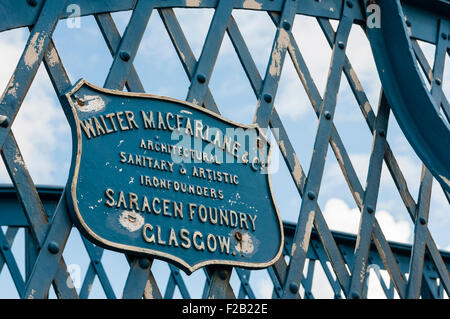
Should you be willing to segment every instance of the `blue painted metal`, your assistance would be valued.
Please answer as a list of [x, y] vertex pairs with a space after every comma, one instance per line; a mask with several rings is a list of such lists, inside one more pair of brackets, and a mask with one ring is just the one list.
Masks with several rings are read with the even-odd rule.
[[[395, 291], [401, 298], [441, 298], [450, 294], [449, 253], [439, 251], [428, 228], [429, 204], [433, 177], [440, 181], [448, 199], [448, 133], [449, 103], [442, 89], [444, 62], [448, 50], [450, 5], [444, 0], [375, 1], [382, 8], [382, 29], [370, 29], [365, 24], [366, 2], [351, 0], [295, 1], [291, 0], [219, 1], [151, 0], [94, 1], [79, 0], [70, 2], [80, 7], [82, 16], [93, 15], [114, 59], [105, 82], [106, 88], [145, 92], [132, 63], [153, 9], [157, 9], [191, 84], [186, 99], [219, 114], [219, 109], [208, 86], [225, 33], [229, 36], [258, 101], [254, 120], [263, 128], [271, 128], [302, 201], [298, 225], [284, 224], [286, 259], [281, 258], [267, 270], [274, 287], [273, 297], [315, 298], [311, 290], [316, 268], [321, 265], [336, 297], [367, 297], [367, 276], [360, 276], [372, 269], [379, 278], [381, 271], [388, 271], [389, 282], [382, 281], [381, 285], [387, 297], [392, 298]], [[55, 188], [36, 188], [21, 157], [19, 147], [10, 128], [42, 60], [59, 98], [72, 86], [51, 37], [55, 24], [70, 15], [63, 1], [21, 1], [5, 0], [0, 3], [0, 31], [27, 26], [31, 33], [17, 68], [0, 101], [2, 157], [15, 188], [15, 195], [10, 188], [0, 188], [0, 225], [8, 226], [6, 232], [1, 231], [0, 271], [8, 269], [20, 296], [28, 298], [45, 298], [52, 283], [58, 298], [87, 298], [94, 280], [98, 277], [107, 297], [116, 298], [102, 262], [103, 249], [83, 239], [90, 263], [80, 291], [66, 285], [70, 280], [62, 253], [72, 228], [66, 205], [66, 194]], [[346, 41], [350, 28], [356, 24], [362, 25], [367, 32], [387, 100], [410, 143], [425, 164], [417, 204], [409, 190], [401, 170], [386, 139], [388, 118], [374, 113], [371, 106], [346, 53]], [[278, 83], [287, 51], [307, 93], [319, 122], [310, 170], [305, 173], [275, 107]], [[360, 182], [333, 121], [336, 94], [343, 73], [346, 77], [374, 140], [366, 189]], [[328, 144], [332, 149], [362, 216], [362, 222], [357, 238], [330, 231], [317, 202]], [[382, 159], [387, 166], [415, 228], [413, 247], [387, 242], [374, 216]], [[321, 97], [292, 31], [295, 15], [308, 15], [316, 18], [333, 52], [325, 95]], [[274, 23], [276, 32], [265, 76], [261, 77], [233, 16], [235, 9], [266, 11]], [[205, 268], [204, 297], [217, 298], [236, 297], [229, 281], [234, 270], [240, 282], [238, 297], [256, 297], [249, 278], [252, 272], [238, 268], [212, 266]], [[172, 8], [211, 8], [215, 11], [200, 58], [196, 60]], [[122, 294], [124, 298], [162, 298], [152, 271], [153, 260], [126, 255], [130, 270]], [[19, 228], [26, 228], [26, 267], [25, 278], [20, 274], [15, 258], [10, 249]], [[177, 267], [171, 266], [164, 297], [172, 298], [177, 286], [183, 299], [192, 295]], [[110, 12], [134, 10], [122, 39], [116, 28]], [[424, 41], [436, 46], [434, 66], [429, 65], [417, 42]], [[419, 66], [432, 86], [429, 93], [419, 74]], [[337, 32], [332, 29], [329, 19], [340, 20]], [[63, 110], [69, 115], [70, 110], [61, 99]], [[306, 263], [308, 267], [306, 275], [302, 275]]]
[[[67, 190], [69, 207], [76, 225], [85, 236], [100, 245], [122, 251], [155, 256], [175, 262], [190, 273], [201, 265], [220, 263], [250, 267], [267, 267], [280, 257], [283, 240], [280, 218], [273, 202], [267, 166], [269, 147], [264, 147], [264, 138], [255, 126], [239, 126], [185, 102], [149, 95], [125, 93], [98, 88], [82, 80], [66, 95], [74, 114], [68, 119], [72, 128], [74, 155]], [[273, 240], [263, 245], [265, 234], [271, 234]]]
[[[440, 101], [435, 101], [427, 89], [419, 72], [418, 64], [415, 60], [413, 51], [408, 34], [408, 27], [405, 22], [406, 18], [402, 10], [400, 0], [386, 0], [377, 2], [383, 15], [381, 21], [381, 28], [368, 28], [367, 31], [381, 80], [387, 96], [397, 120], [409, 142], [421, 159], [427, 166], [446, 191], [450, 191], [450, 152], [447, 151], [450, 144], [450, 126], [440, 112]], [[433, 85], [440, 85], [442, 78], [438, 74], [434, 74]], [[438, 33], [444, 32], [448, 34], [448, 28], [444, 27]], [[395, 47], [391, 43], [396, 43]]]

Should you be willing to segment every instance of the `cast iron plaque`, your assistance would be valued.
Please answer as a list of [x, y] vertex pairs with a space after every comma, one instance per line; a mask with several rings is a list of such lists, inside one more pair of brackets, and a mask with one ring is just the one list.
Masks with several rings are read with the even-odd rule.
[[173, 263], [188, 273], [206, 265], [219, 264], [253, 268], [267, 268], [280, 257], [283, 245], [282, 224], [273, 199], [268, 171], [270, 160], [270, 144], [256, 125], [248, 126], [231, 122], [210, 111], [186, 102], [153, 95], [107, 90], [80, 80], [66, 96], [72, 113], [68, 115], [73, 137], [73, 156], [69, 179], [66, 189], [69, 209], [76, 226], [88, 239], [105, 248], [163, 259]]

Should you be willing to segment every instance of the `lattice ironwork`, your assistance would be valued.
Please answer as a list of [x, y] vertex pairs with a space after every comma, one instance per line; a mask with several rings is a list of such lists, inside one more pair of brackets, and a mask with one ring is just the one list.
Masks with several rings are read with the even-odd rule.
[[[104, 86], [111, 89], [144, 92], [144, 88], [133, 65], [134, 60], [151, 14], [157, 12], [162, 20], [190, 82], [186, 100], [218, 113], [219, 109], [208, 86], [224, 37], [228, 35], [258, 101], [253, 121], [263, 128], [270, 127], [302, 201], [297, 224], [285, 224], [286, 245], [283, 258], [266, 270], [273, 284], [273, 298], [314, 298], [311, 288], [316, 265], [320, 264], [336, 298], [363, 298], [367, 296], [367, 276], [376, 276], [387, 298], [444, 298], [450, 294], [450, 254], [439, 251], [427, 226], [433, 175], [424, 164], [417, 203], [408, 189], [405, 178], [386, 138], [391, 108], [382, 89], [376, 115], [346, 53], [347, 41], [351, 28], [360, 27], [367, 33], [365, 18], [366, 4], [361, 1], [321, 0], [221, 0], [182, 1], [178, 0], [70, 1], [80, 6], [82, 15], [93, 15], [113, 58]], [[97, 277], [108, 299], [117, 297], [107, 276], [102, 258], [104, 251], [83, 238], [84, 246], [90, 261], [81, 289], [74, 288], [63, 253], [73, 225], [68, 215], [64, 190], [56, 188], [45, 189], [36, 187], [24, 163], [11, 127], [42, 61], [59, 98], [72, 85], [51, 36], [59, 19], [67, 18], [66, 1], [47, 0], [43, 1], [4, 1], [0, 6], [0, 31], [28, 26], [30, 34], [22, 55], [0, 102], [0, 140], [2, 157], [14, 186], [1, 189], [0, 214], [8, 215], [8, 210], [24, 212], [14, 217], [2, 217], [2, 226], [8, 226], [0, 231], [0, 271], [8, 268], [19, 296], [23, 298], [47, 298], [51, 284], [58, 298], [87, 298]], [[437, 79], [442, 79], [445, 55], [449, 54], [448, 33], [449, 5], [441, 1], [430, 1], [429, 6], [411, 1], [402, 1], [412, 25], [410, 39], [418, 62], [431, 86], [431, 95], [448, 119], [448, 102]], [[274, 104], [283, 65], [288, 54], [318, 118], [313, 151], [308, 170], [304, 170], [291, 142], [294, 137], [288, 134]], [[361, 214], [359, 230], [356, 237], [330, 231], [318, 202], [327, 153], [330, 146]], [[333, 120], [341, 81], [343, 74], [349, 84], [373, 139], [366, 185], [361, 183]], [[385, 163], [414, 225], [414, 241], [412, 246], [389, 243], [375, 217], [383, 162]], [[129, 265], [129, 272], [120, 298], [173, 298], [176, 287], [181, 297], [190, 298], [192, 294], [183, 274], [175, 267], [169, 264], [170, 274], [163, 293], [152, 267], [154, 260], [125, 256]], [[291, 29], [296, 15], [309, 15], [315, 17], [332, 51], [332, 56], [324, 94], [319, 92]], [[248, 9], [267, 12], [276, 30], [270, 57], [265, 74], [260, 74], [233, 15], [235, 9]], [[250, 279], [251, 270], [213, 266], [204, 268], [203, 298], [256, 298]], [[200, 56], [197, 61], [172, 8], [214, 8], [214, 13]], [[23, 279], [11, 247], [19, 229], [26, 229], [26, 275]], [[110, 12], [132, 10], [131, 17], [122, 37], [118, 31]], [[430, 66], [418, 43], [418, 39], [436, 45], [434, 65]], [[238, 290], [232, 288], [230, 281], [233, 272], [239, 280]], [[335, 31], [330, 20], [336, 20], [338, 25]], [[388, 272], [388, 278], [382, 276], [381, 271]], [[443, 188], [448, 200], [450, 193]]]

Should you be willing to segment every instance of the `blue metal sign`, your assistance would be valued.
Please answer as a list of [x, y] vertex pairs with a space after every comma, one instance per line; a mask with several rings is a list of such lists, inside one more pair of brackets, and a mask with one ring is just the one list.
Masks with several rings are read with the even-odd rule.
[[104, 247], [125, 252], [149, 255], [172, 262], [189, 273], [205, 265], [221, 264], [253, 268], [268, 267], [280, 257], [283, 245], [282, 224], [272, 196], [269, 171], [270, 157], [270, 143], [257, 125], [248, 126], [234, 123], [198, 106], [182, 101], [145, 94], [114, 91], [100, 88], [81, 80], [65, 95], [72, 111], [69, 117], [73, 138], [73, 157], [67, 189], [68, 203], [75, 223], [82, 233], [95, 243]]

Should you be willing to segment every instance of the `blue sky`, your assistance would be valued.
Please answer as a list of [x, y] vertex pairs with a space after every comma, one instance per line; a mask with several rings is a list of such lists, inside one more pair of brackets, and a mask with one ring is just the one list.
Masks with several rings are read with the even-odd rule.
[[[66, 185], [71, 156], [71, 140], [70, 131], [44, 68], [42, 65], [12, 128], [35, 184]], [[156, 10], [151, 17], [134, 63], [146, 92], [181, 99], [186, 99], [189, 82]], [[60, 21], [54, 34], [54, 42], [72, 82], [84, 77], [91, 83], [102, 86], [106, 78], [112, 59], [94, 19], [90, 16], [81, 18], [80, 28], [69, 28], [66, 21]], [[284, 65], [275, 104], [304, 170], [308, 170], [318, 122], [291, 60], [287, 58]], [[223, 116], [235, 121], [248, 124], [252, 122], [257, 101], [230, 41], [226, 34], [209, 86]], [[345, 78], [342, 79], [334, 122], [363, 186], [366, 180], [372, 137]], [[356, 233], [360, 215], [330, 147], [319, 199], [319, 204], [331, 229]], [[332, 52], [315, 19], [297, 15], [293, 27], [293, 32], [320, 93], [324, 92]], [[388, 240], [411, 243], [413, 238], [413, 225], [385, 165], [382, 176], [376, 216]], [[232, 12], [263, 78], [275, 33], [275, 27], [266, 13], [236, 10]], [[360, 27], [354, 25], [350, 35], [347, 54], [376, 112], [380, 84], [368, 42]], [[417, 198], [421, 169], [421, 164], [391, 114], [387, 138], [404, 174], [413, 198]], [[279, 170], [271, 174], [275, 199], [283, 220], [297, 222], [301, 201], [286, 166], [280, 158]], [[213, 13], [213, 9], [174, 9], [195, 55], [198, 59]], [[0, 86], [5, 87], [16, 65], [27, 39], [28, 30], [21, 29], [0, 33], [1, 58], [0, 65]], [[449, 207], [440, 186], [435, 181], [431, 203], [429, 227], [439, 248], [450, 250], [450, 238], [448, 231], [450, 224]], [[115, 267], [107, 268], [116, 295], [120, 296], [128, 269], [124, 258], [115, 253], [105, 251], [104, 264], [114, 263]], [[77, 232], [73, 230], [64, 255], [68, 263], [79, 264], [82, 275], [87, 271], [88, 262]], [[257, 272], [251, 279], [260, 297], [270, 296], [271, 286], [263, 272]], [[154, 262], [154, 274], [158, 273], [157, 282], [164, 283], [168, 274], [167, 267], [163, 262]], [[112, 14], [121, 34], [126, 26], [131, 12]], [[434, 46], [420, 43], [432, 65]], [[450, 94], [450, 73], [447, 68], [443, 82], [444, 91]], [[184, 276], [188, 283], [194, 283], [204, 275], [201, 270], [189, 277]], [[315, 289], [317, 296], [328, 297], [329, 291], [321, 288], [319, 279]], [[0, 172], [0, 183], [11, 183], [2, 164]], [[19, 255], [23, 254], [23, 239], [19, 236], [14, 246]], [[0, 285], [12, 282], [4, 270], [0, 276]], [[102, 292], [96, 279], [92, 296], [102, 297]], [[202, 287], [196, 287], [193, 297], [200, 296]], [[0, 297], [7, 296], [12, 290], [0, 291]], [[238, 282], [234, 274], [231, 284], [237, 287]], [[163, 284], [159, 287], [164, 292]]]

